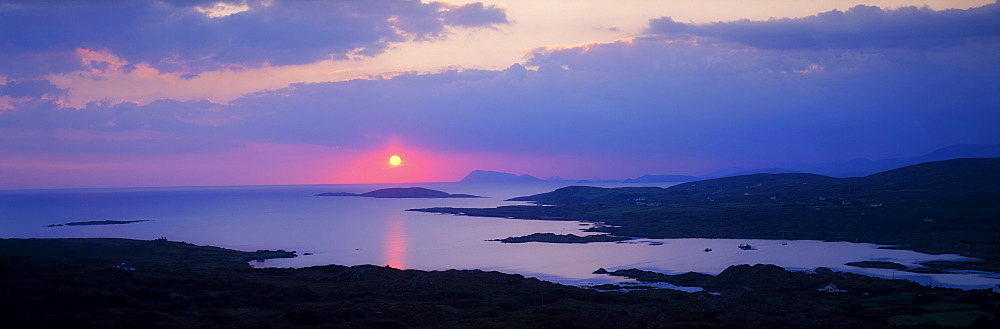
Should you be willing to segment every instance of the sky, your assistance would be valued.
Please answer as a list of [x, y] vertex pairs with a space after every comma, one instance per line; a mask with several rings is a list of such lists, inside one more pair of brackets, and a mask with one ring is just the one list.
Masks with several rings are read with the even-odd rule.
[[[447, 2], [400, 0], [361, 1], [201, 0], [120, 1], [0, 1], [0, 189], [437, 182], [456, 181], [475, 169], [571, 179], [622, 179], [648, 174], [701, 175], [731, 167], [756, 168], [863, 158], [878, 159], [919, 155], [953, 144], [1000, 144], [1000, 3], [983, 0], [672, 0], [587, 0]], [[387, 163], [392, 154], [403, 159], [398, 167]]]

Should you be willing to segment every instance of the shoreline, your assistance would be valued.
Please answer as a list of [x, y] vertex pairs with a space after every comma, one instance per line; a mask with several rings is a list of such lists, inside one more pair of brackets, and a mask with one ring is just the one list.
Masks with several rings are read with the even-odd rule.
[[[756, 234], [752, 232], [741, 234], [673, 234], [661, 232], [655, 233], [629, 228], [627, 223], [605, 218], [585, 218], [569, 216], [550, 216], [546, 213], [560, 206], [502, 206], [494, 208], [466, 208], [438, 207], [414, 209], [406, 209], [410, 211], [476, 217], [503, 218], [521, 220], [576, 221], [593, 225], [584, 232], [595, 232], [632, 239], [743, 239], [766, 240], [807, 240], [829, 242], [863, 243], [878, 245], [880, 249], [906, 250], [931, 255], [939, 255], [952, 254], [968, 258], [964, 260], [948, 261], [935, 261], [930, 265], [924, 265], [935, 270], [948, 271], [976, 270], [1000, 274], [1000, 255], [989, 258], [979, 254], [967, 255], [955, 250], [947, 250], [933, 246], [902, 243], [897, 237], [891, 237], [886, 240], [870, 238], [866, 239], [830, 236], [804, 237], [789, 239], [774, 233], [764, 234]], [[523, 210], [529, 210], [534, 208], [541, 208], [542, 213], [525, 215]], [[565, 243], [554, 240], [548, 241], [536, 241], [544, 243]]]
[[779, 327], [899, 327], [935, 325], [976, 326], [1000, 324], [1000, 296], [984, 291], [929, 287], [910, 281], [884, 279], [818, 268], [810, 272], [791, 271], [772, 265], [736, 265], [716, 275], [690, 273], [671, 275], [639, 270], [619, 270], [602, 273], [633, 277], [645, 282], [671, 282], [689, 286], [705, 286], [705, 291], [687, 292], [630, 284], [584, 288], [553, 283], [514, 274], [476, 270], [420, 271], [369, 265], [346, 266], [329, 265], [300, 268], [251, 268], [247, 262], [234, 261], [234, 257], [255, 253], [162, 240], [64, 238], [60, 239], [0, 239], [0, 281], [7, 287], [5, 300], [0, 300], [0, 317], [14, 327], [310, 327], [325, 325], [356, 327], [588, 327], [629, 328], [637, 326]]

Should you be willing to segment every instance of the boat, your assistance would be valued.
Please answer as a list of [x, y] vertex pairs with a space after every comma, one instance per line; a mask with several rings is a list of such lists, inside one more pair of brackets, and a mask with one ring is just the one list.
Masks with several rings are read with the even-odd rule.
[[739, 245], [739, 249], [746, 250], [751, 250], [752, 248], [753, 247], [749, 244], [744, 243]]
[[710, 248], [706, 248], [705, 247], [704, 252], [710, 252], [713, 250]]

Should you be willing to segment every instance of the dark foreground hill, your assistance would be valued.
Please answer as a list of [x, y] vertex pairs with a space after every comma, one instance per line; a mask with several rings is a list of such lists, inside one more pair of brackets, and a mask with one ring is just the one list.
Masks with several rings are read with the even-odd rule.
[[[876, 328], [997, 327], [1000, 298], [988, 292], [925, 287], [911, 281], [878, 279], [820, 268], [813, 273], [787, 271], [772, 265], [734, 266], [717, 276], [691, 273], [673, 276], [638, 270], [618, 270], [608, 274], [634, 277], [645, 282], [673, 282], [686, 285], [708, 285], [709, 292], [688, 293], [671, 290], [600, 291], [561, 285], [516, 275], [474, 270], [418, 271], [367, 265], [349, 267], [332, 265], [295, 269], [254, 269], [236, 259], [251, 253], [174, 242], [113, 239], [0, 239], [0, 318], [8, 328], [524, 328]], [[817, 289], [832, 284], [847, 292], [822, 292]], [[135, 266], [121, 267], [122, 261]]]
[[654, 238], [731, 238], [812, 239], [889, 244], [931, 253], [954, 253], [990, 260], [985, 264], [951, 264], [961, 268], [972, 266], [1000, 272], [1000, 198], [1000, 158], [948, 160], [914, 165], [858, 178], [836, 178], [805, 173], [757, 174], [690, 182], [664, 188], [651, 187], [605, 188], [572, 186], [541, 194], [510, 199], [516, 201], [529, 201], [550, 206], [509, 206], [485, 209], [431, 208], [418, 211], [532, 219], [597, 221], [612, 225], [597, 227], [592, 230], [623, 236]]

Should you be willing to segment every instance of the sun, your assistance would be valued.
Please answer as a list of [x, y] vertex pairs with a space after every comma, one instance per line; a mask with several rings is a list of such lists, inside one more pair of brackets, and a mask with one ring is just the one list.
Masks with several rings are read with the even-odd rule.
[[402, 164], [402, 160], [400, 156], [396, 155], [392, 155], [391, 157], [390, 155], [388, 162], [390, 166], [394, 167], [398, 166]]

